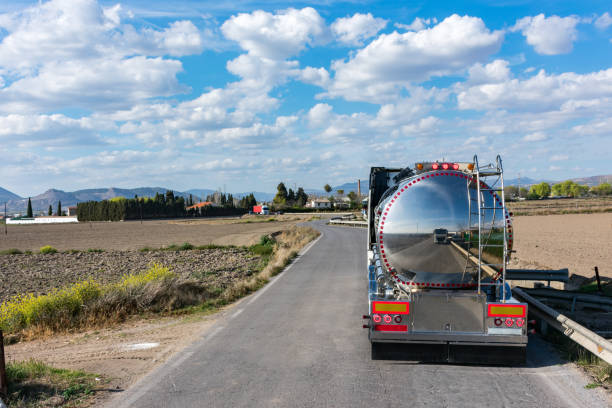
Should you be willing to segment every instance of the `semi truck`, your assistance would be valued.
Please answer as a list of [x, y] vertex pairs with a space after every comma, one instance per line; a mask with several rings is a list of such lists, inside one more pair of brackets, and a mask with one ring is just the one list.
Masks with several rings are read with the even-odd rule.
[[[367, 216], [368, 224], [368, 314], [363, 316], [372, 348], [372, 358], [383, 358], [388, 351], [401, 349], [403, 353], [432, 351], [433, 358], [451, 362], [485, 362], [499, 364], [521, 364], [525, 362], [527, 341], [527, 305], [514, 298], [506, 279], [506, 267], [512, 250], [513, 240], [512, 220], [505, 206], [502, 160], [498, 155], [494, 163], [480, 165], [476, 155], [471, 162], [419, 162], [405, 168], [371, 167]], [[448, 231], [452, 231], [452, 240], [448, 236]]]

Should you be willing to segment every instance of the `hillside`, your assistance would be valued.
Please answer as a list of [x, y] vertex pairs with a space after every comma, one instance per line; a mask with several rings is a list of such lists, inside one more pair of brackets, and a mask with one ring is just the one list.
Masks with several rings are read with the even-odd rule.
[[9, 191], [1, 187], [0, 188], [0, 202], [7, 202], [13, 200], [19, 200], [22, 198], [16, 194]]

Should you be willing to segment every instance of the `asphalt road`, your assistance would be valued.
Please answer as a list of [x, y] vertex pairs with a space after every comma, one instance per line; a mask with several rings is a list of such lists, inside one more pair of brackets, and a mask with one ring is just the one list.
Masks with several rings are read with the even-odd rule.
[[555, 353], [537, 338], [530, 340], [527, 367], [470, 366], [443, 364], [423, 364], [400, 360], [371, 361], [367, 332], [362, 327], [361, 315], [367, 312], [365, 259], [366, 233], [361, 229], [319, 225], [324, 235], [287, 270], [258, 292], [243, 300], [220, 317], [217, 325], [203, 334], [201, 339], [176, 355], [110, 403], [114, 407], [390, 407], [404, 406], [425, 407], [609, 407], [612, 403], [600, 389], [586, 390], [586, 378], [570, 365], [560, 364]]

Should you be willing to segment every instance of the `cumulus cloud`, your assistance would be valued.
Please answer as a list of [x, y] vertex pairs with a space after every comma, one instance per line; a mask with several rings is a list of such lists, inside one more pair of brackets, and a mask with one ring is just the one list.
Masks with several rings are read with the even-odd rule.
[[411, 24], [407, 24], [395, 23], [395, 27], [406, 30], [413, 31], [418, 31], [422, 30], [432, 24], [437, 24], [437, 18], [432, 18], [424, 19], [417, 16]]
[[612, 25], [612, 16], [607, 12], [605, 12], [594, 21], [594, 23], [595, 27], [601, 30], [605, 30], [606, 29], [611, 25]]
[[370, 13], [365, 14], [357, 13], [350, 17], [339, 18], [331, 24], [331, 29], [339, 42], [350, 45], [362, 45], [365, 40], [374, 36], [387, 25], [387, 21], [381, 18], [376, 18]]
[[509, 61], [498, 59], [486, 65], [478, 63], [469, 68], [468, 73], [469, 83], [473, 84], [502, 82], [508, 79], [510, 76]]
[[511, 31], [520, 31], [526, 38], [528, 44], [532, 45], [537, 53], [545, 55], [550, 55], [565, 54], [571, 52], [573, 48], [573, 44], [577, 37], [576, 25], [580, 22], [579, 18], [573, 16], [565, 17], [561, 17], [554, 15], [546, 18], [543, 13], [538, 15], [525, 17], [517, 21], [515, 25], [511, 28]]
[[222, 25], [221, 30], [226, 37], [239, 43], [242, 48], [254, 56], [277, 60], [281, 60], [296, 55], [308, 45], [313, 45], [325, 40], [327, 35], [327, 28], [324, 21], [315, 9], [309, 7], [300, 10], [292, 9], [285, 10], [274, 14], [260, 10], [249, 13], [241, 13], [232, 17]]
[[175, 75], [183, 69], [180, 61], [160, 57], [167, 56], [180, 56], [202, 52], [203, 46], [201, 34], [191, 21], [175, 21], [163, 30], [144, 29], [138, 30], [131, 25], [122, 23], [123, 12], [120, 6], [103, 8], [94, 0], [52, 0], [16, 13], [3, 15], [0, 24], [7, 34], [0, 40], [0, 83], [4, 83], [0, 90], [0, 110], [48, 111], [68, 107], [77, 107], [81, 109], [116, 109], [144, 99], [175, 94], [184, 91], [184, 87], [179, 86]]
[[601, 104], [608, 106], [612, 97], [612, 68], [606, 70], [585, 74], [567, 73], [557, 74], [548, 74], [543, 70], [524, 80], [514, 78], [499, 82], [470, 86], [458, 92], [457, 97], [459, 109], [473, 109], [482, 110], [501, 109], [524, 110], [536, 112], [541, 111], [561, 110], [572, 111], [588, 108], [592, 109]]
[[487, 57], [498, 50], [503, 39], [503, 33], [499, 31], [491, 32], [480, 18], [452, 15], [433, 27], [419, 32], [393, 33], [381, 35], [347, 61], [337, 61], [331, 66], [335, 71], [335, 76], [328, 90], [328, 96], [340, 96], [350, 100], [364, 100], [370, 102], [381, 102], [397, 96], [400, 87], [406, 86], [413, 81], [423, 81], [435, 76], [444, 75], [460, 71]]

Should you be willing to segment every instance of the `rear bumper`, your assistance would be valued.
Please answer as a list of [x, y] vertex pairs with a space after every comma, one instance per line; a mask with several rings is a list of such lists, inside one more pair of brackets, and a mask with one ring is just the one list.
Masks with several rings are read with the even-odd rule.
[[526, 347], [528, 340], [526, 335], [495, 335], [480, 333], [455, 333], [433, 332], [381, 332], [370, 329], [370, 342], [393, 343], [408, 343], [431, 344], [459, 344], [468, 345]]

